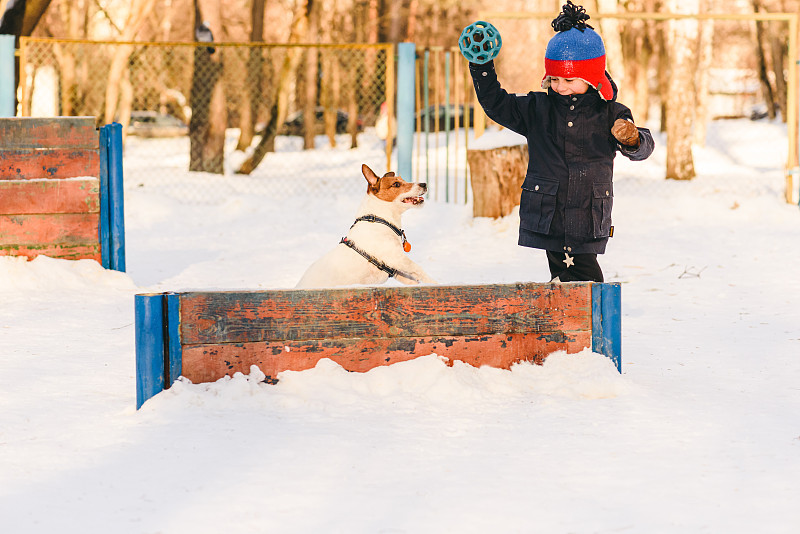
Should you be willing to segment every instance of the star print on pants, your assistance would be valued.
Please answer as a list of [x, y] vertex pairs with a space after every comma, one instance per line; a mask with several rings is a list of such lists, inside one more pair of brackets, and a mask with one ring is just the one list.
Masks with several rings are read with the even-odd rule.
[[567, 267], [568, 268], [574, 265], [574, 258], [570, 257], [568, 253], [565, 253], [565, 260], [563, 260]]

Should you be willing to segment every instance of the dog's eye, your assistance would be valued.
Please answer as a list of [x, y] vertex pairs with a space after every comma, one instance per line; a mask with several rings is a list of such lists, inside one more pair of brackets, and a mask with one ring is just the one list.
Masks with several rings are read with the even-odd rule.
[[392, 187], [400, 187], [401, 185], [401, 183], [397, 181], [392, 184]]

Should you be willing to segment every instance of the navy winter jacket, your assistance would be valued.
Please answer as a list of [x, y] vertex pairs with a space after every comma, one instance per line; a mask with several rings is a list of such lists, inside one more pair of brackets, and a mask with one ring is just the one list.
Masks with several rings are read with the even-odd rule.
[[493, 61], [482, 65], [470, 63], [470, 69], [478, 100], [488, 116], [497, 123], [527, 138], [529, 163], [521, 194], [519, 245], [553, 251], [564, 251], [574, 254], [587, 253], [604, 254], [611, 228], [613, 160], [618, 150], [631, 160], [643, 160], [653, 152], [654, 142], [648, 128], [638, 128], [640, 143], [638, 147], [627, 147], [618, 143], [610, 131], [616, 119], [633, 119], [630, 110], [616, 101], [616, 86], [613, 100], [606, 102], [591, 86], [585, 94], [564, 96], [553, 91], [533, 92], [520, 96], [508, 94], [498, 83]]

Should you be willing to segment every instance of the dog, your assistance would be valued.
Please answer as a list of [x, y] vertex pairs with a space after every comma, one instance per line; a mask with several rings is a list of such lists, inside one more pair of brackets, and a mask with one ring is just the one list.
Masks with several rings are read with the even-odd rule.
[[365, 163], [361, 169], [367, 184], [366, 194], [358, 209], [354, 223], [338, 245], [311, 265], [297, 284], [296, 288], [316, 288], [360, 284], [383, 284], [391, 276], [403, 284], [436, 283], [421, 267], [407, 257], [410, 247], [401, 225], [401, 216], [407, 209], [423, 207], [427, 185], [423, 183], [409, 183], [391, 171], [379, 178]]

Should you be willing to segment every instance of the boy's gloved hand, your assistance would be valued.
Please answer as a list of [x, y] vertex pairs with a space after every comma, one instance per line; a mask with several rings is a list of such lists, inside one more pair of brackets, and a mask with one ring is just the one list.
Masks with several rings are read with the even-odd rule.
[[614, 124], [611, 130], [612, 135], [623, 145], [635, 147], [639, 145], [639, 135], [638, 130], [632, 121], [621, 119], [617, 119]]

